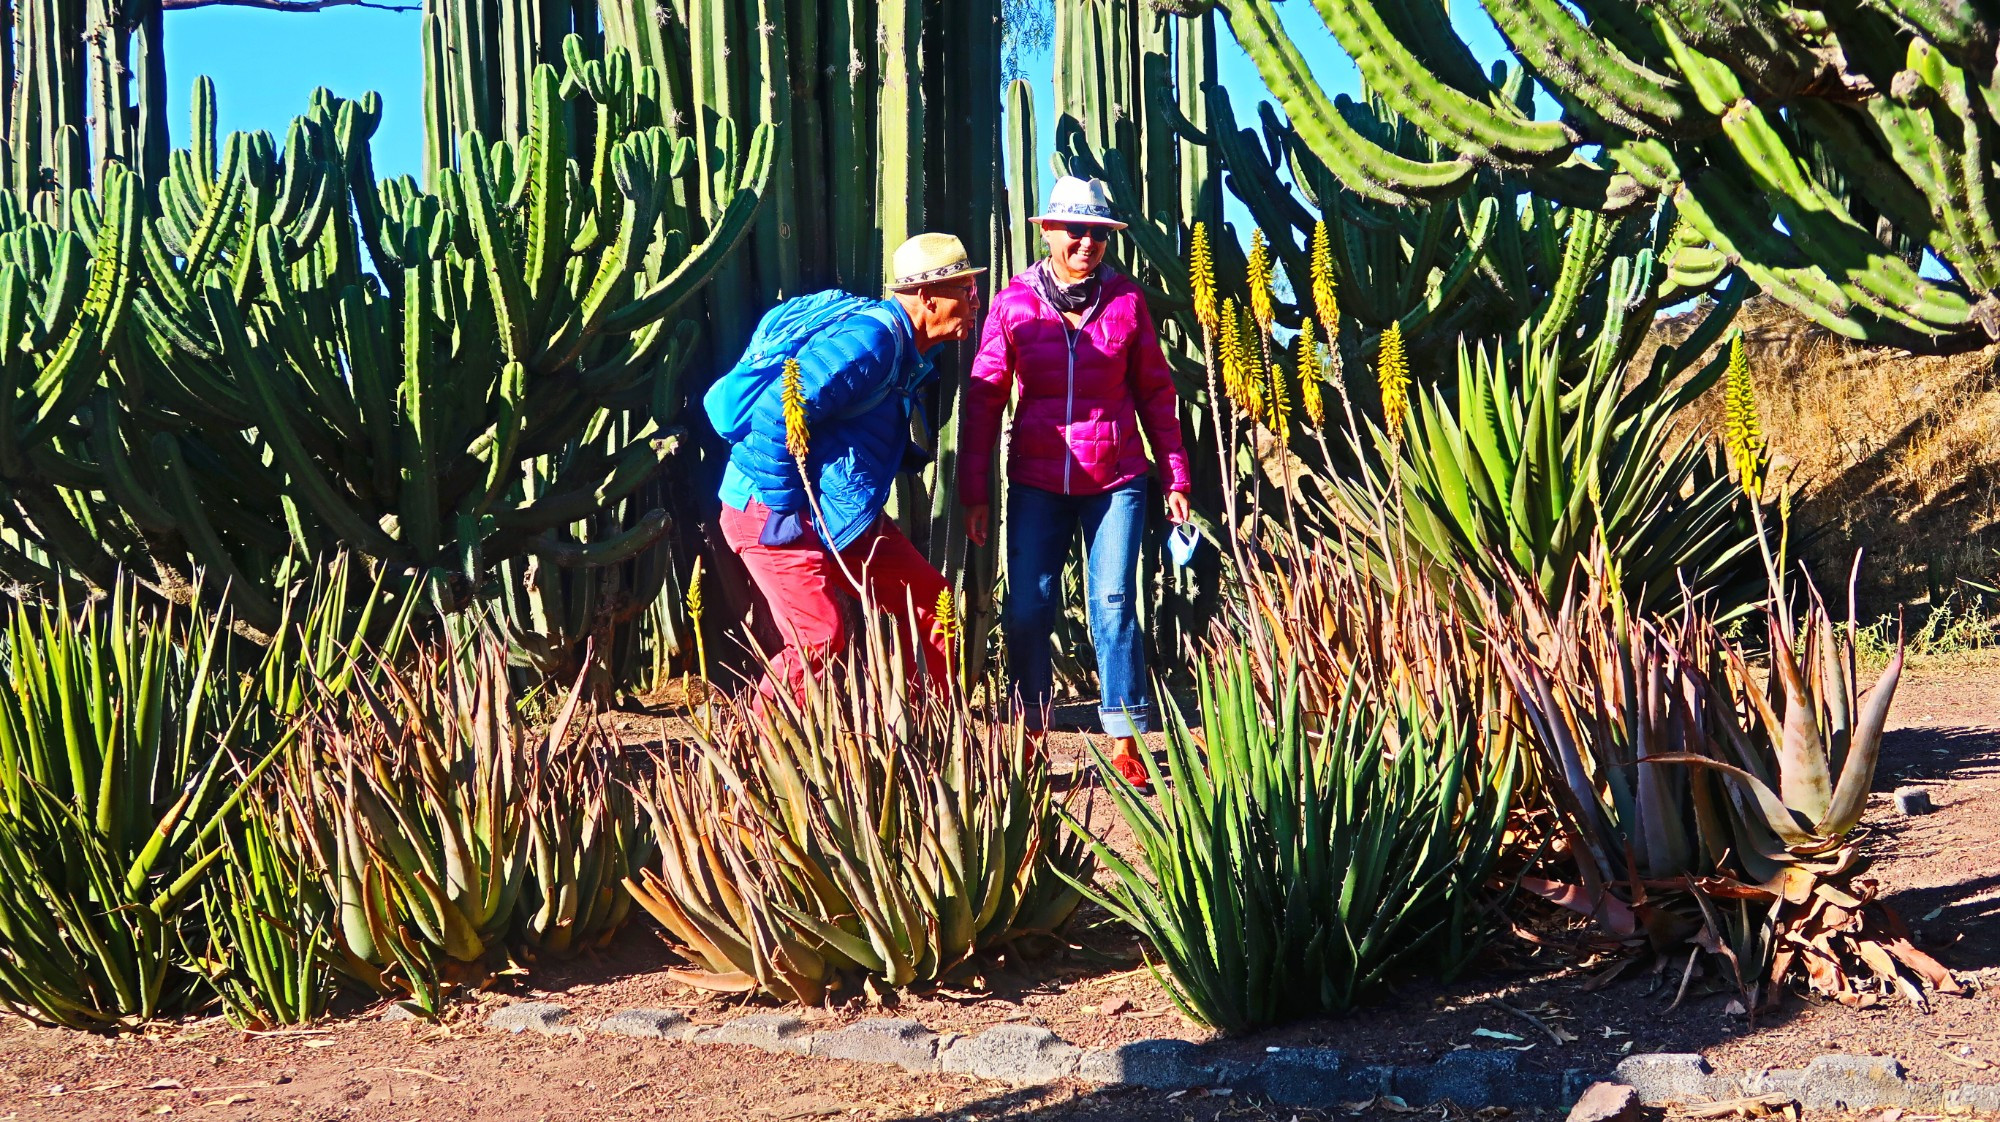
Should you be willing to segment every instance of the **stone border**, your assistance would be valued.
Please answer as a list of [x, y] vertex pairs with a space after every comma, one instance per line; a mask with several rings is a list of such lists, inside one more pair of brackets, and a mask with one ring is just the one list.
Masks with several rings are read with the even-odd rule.
[[1235, 1059], [1214, 1055], [1208, 1047], [1178, 1040], [1155, 1039], [1102, 1048], [1078, 1048], [1044, 1028], [1008, 1022], [971, 1035], [932, 1032], [912, 1019], [873, 1018], [814, 1033], [798, 1015], [780, 1012], [754, 1013], [714, 1026], [697, 1026], [676, 1010], [628, 1009], [580, 1027], [561, 1004], [532, 1002], [504, 1005], [485, 1018], [489, 1029], [550, 1035], [595, 1034], [753, 1047], [770, 1052], [900, 1066], [905, 1071], [958, 1073], [1015, 1085], [1039, 1085], [1071, 1077], [1091, 1083], [1174, 1091], [1210, 1086], [1257, 1094], [1283, 1106], [1323, 1106], [1391, 1094], [1416, 1107], [1443, 1102], [1541, 1111], [1566, 1110], [1600, 1077], [1633, 1087], [1648, 1106], [1776, 1093], [1795, 1097], [1805, 1109], [1877, 1110], [1891, 1107], [2000, 1114], [2000, 1084], [1951, 1084], [1911, 1081], [1892, 1057], [1822, 1055], [1802, 1069], [1761, 1070], [1737, 1075], [1717, 1074], [1700, 1054], [1649, 1054], [1626, 1057], [1608, 1077], [1576, 1068], [1557, 1074], [1525, 1068], [1514, 1052], [1465, 1050], [1448, 1053], [1429, 1065], [1370, 1065], [1351, 1062], [1333, 1049], [1268, 1047], [1261, 1058]]

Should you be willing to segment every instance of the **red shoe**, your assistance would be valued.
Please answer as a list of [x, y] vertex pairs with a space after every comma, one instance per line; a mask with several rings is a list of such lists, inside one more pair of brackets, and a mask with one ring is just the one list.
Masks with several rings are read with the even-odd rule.
[[1143, 794], [1150, 794], [1152, 789], [1149, 775], [1143, 761], [1137, 755], [1120, 754], [1112, 757], [1112, 765], [1119, 775]]

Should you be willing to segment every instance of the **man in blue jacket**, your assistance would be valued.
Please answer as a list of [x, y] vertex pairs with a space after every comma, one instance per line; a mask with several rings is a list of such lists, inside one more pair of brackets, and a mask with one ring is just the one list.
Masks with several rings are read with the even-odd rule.
[[[783, 681], [798, 696], [807, 674], [815, 674], [845, 643], [840, 595], [852, 596], [915, 623], [929, 675], [940, 682], [947, 671], [946, 640], [936, 632], [936, 606], [948, 583], [883, 513], [894, 478], [916, 449], [909, 435], [920, 391], [935, 375], [931, 355], [941, 343], [970, 337], [980, 308], [978, 274], [958, 237], [926, 232], [908, 240], [894, 252], [887, 297], [879, 301], [844, 301], [832, 321], [816, 326], [796, 351], [807, 432], [809, 492], [787, 447], [783, 395], [776, 383], [747, 403], [740, 438], [734, 441], [720, 493], [722, 535], [749, 570], [788, 645], [773, 661], [766, 691]], [[721, 407], [713, 392], [708, 407], [713, 418]]]

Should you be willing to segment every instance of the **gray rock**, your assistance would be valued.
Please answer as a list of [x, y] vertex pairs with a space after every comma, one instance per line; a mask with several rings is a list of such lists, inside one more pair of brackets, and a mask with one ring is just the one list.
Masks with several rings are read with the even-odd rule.
[[702, 1042], [745, 1045], [771, 1052], [805, 1053], [811, 1045], [811, 1037], [801, 1019], [795, 1015], [782, 1013], [760, 1013], [745, 1016], [716, 1027], [699, 1032], [694, 1038]]
[[554, 1003], [529, 1002], [508, 1005], [495, 1010], [487, 1019], [486, 1023], [489, 1028], [506, 1031], [517, 1034], [527, 1032], [552, 1036], [569, 1030], [562, 1027], [570, 1013], [566, 1007]]
[[[1413, 1105], [1427, 1105], [1447, 1100], [1473, 1109], [1490, 1105], [1517, 1106], [1515, 1083], [1520, 1079], [1519, 1058], [1514, 1052], [1466, 1049], [1447, 1053], [1432, 1064], [1398, 1067], [1393, 1084], [1399, 1096]], [[1560, 1089], [1559, 1082], [1547, 1098], [1552, 1101]]]
[[1808, 1063], [1798, 1084], [1798, 1094], [1806, 1110], [1869, 1110], [1909, 1105], [1911, 1091], [1901, 1064], [1892, 1057], [1845, 1055], [1821, 1055]]
[[1976, 1113], [2000, 1115], [2000, 1084], [1963, 1085], [1951, 1090], [1944, 1096], [1944, 1104], [1947, 1108], [1953, 1106], [1967, 1108]]
[[384, 1022], [420, 1021], [424, 1019], [423, 1015], [403, 1002], [397, 1002], [392, 1004], [381, 1014], [379, 1019]]
[[939, 1070], [950, 1073], [964, 1074], [1022, 1085], [1042, 1084], [1075, 1074], [1080, 1064], [1081, 1051], [1046, 1029], [1026, 1025], [1002, 1024], [978, 1034], [951, 1042], [939, 1055]]
[[1208, 1085], [1214, 1076], [1214, 1069], [1202, 1061], [1203, 1051], [1199, 1046], [1180, 1040], [1147, 1040], [1113, 1047], [1087, 1050], [1081, 1055], [1077, 1075], [1086, 1082], [1135, 1086], [1158, 1090], [1183, 1090]]
[[1333, 1103], [1371, 1098], [1384, 1088], [1384, 1070], [1348, 1065], [1339, 1051], [1319, 1048], [1280, 1048], [1269, 1052], [1251, 1071], [1235, 1080], [1235, 1085], [1263, 1095], [1276, 1104], [1292, 1106], [1329, 1105]]
[[1642, 1117], [1644, 1108], [1635, 1089], [1628, 1085], [1606, 1082], [1599, 1082], [1591, 1085], [1571, 1108], [1567, 1116], [1567, 1122], [1637, 1122]]
[[599, 1020], [595, 1027], [597, 1032], [612, 1035], [653, 1039], [685, 1039], [693, 1030], [684, 1015], [673, 1010], [628, 1009], [610, 1015]]
[[1926, 788], [1913, 786], [1898, 787], [1894, 793], [1894, 800], [1897, 812], [1908, 817], [1929, 814], [1935, 809], [1929, 792]]
[[1615, 1066], [1613, 1077], [1616, 1081], [1633, 1087], [1648, 1106], [1670, 1102], [1691, 1102], [1714, 1095], [1712, 1070], [1703, 1056], [1695, 1053], [1655, 1053], [1628, 1056]]
[[908, 1071], [923, 1072], [936, 1070], [940, 1037], [915, 1021], [907, 1019], [877, 1018], [862, 1021], [842, 1029], [813, 1035], [807, 1054], [820, 1057], [875, 1063], [893, 1063]]

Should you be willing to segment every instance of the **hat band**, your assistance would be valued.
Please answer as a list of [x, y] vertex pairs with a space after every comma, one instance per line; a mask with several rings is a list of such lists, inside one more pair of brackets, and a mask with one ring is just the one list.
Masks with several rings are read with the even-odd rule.
[[940, 267], [922, 271], [897, 278], [892, 284], [897, 287], [921, 283], [961, 274], [970, 269], [969, 260], [962, 258], [957, 261]]
[[1050, 206], [1047, 213], [1051, 215], [1072, 214], [1103, 218], [1115, 221], [1115, 217], [1108, 206], [1083, 203], [1055, 203]]

